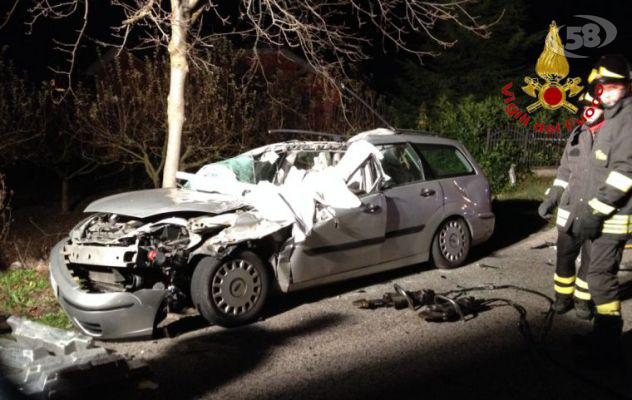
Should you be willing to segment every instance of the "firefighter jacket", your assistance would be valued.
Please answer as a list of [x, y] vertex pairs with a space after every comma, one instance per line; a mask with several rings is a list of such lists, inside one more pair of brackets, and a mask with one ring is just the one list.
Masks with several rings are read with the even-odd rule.
[[556, 225], [559, 231], [569, 232], [576, 215], [578, 209], [578, 204], [588, 201], [588, 194], [587, 179], [591, 154], [591, 150], [593, 145], [593, 137], [587, 125], [583, 125], [575, 128], [569, 137], [562, 156], [556, 177], [550, 190], [554, 193], [557, 185], [563, 189], [559, 202], [556, 220]]
[[598, 214], [604, 218], [604, 222], [602, 230], [602, 235], [613, 235], [619, 238], [629, 236], [632, 231], [632, 201], [630, 196], [632, 185], [632, 97], [627, 97], [612, 108], [605, 110], [604, 115], [607, 121], [596, 137], [592, 150], [588, 177], [589, 199], [588, 204], [592, 209], [594, 214]]

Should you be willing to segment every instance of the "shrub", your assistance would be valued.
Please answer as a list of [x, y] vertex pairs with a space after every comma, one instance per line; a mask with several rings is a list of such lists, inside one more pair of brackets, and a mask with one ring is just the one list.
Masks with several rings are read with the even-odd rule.
[[476, 159], [486, 175], [494, 192], [501, 191], [508, 183], [508, 172], [512, 164], [516, 165], [517, 172], [524, 171], [526, 167], [521, 160], [522, 148], [513, 141], [501, 139], [492, 149], [487, 149], [487, 134], [491, 130], [507, 124], [507, 118], [503, 111], [503, 99], [498, 96], [490, 96], [480, 100], [471, 95], [455, 101], [441, 95], [432, 106], [423, 105], [417, 119], [418, 129], [431, 131], [456, 140], [463, 143]]
[[[528, 172], [529, 162], [536, 162], [540, 165], [555, 165], [559, 160], [561, 147], [551, 141], [551, 147], [533, 145], [532, 139], [521, 135], [529, 135], [534, 121], [550, 124], [562, 123], [568, 118], [573, 118], [573, 115], [562, 109], [553, 111], [541, 110], [529, 115], [530, 119], [529, 128], [522, 128], [505, 114], [504, 108], [506, 105], [502, 96], [489, 96], [479, 99], [471, 95], [454, 100], [441, 96], [430, 105], [422, 104], [417, 117], [417, 129], [425, 130], [457, 140], [466, 146], [482, 167], [490, 182], [493, 192], [503, 191], [509, 182], [509, 168], [515, 163], [515, 170], [519, 181]], [[494, 135], [494, 140], [488, 140], [489, 132], [500, 133], [500, 136]], [[526, 95], [518, 99], [526, 104], [531, 101]], [[562, 127], [562, 136], [567, 135], [566, 128]], [[519, 109], [523, 110], [527, 107], [519, 104]]]
[[11, 194], [6, 185], [5, 175], [0, 173], [0, 261], [4, 255], [2, 254], [4, 246], [2, 244], [6, 239], [8, 235], [11, 221], [11, 217], [10, 196]]

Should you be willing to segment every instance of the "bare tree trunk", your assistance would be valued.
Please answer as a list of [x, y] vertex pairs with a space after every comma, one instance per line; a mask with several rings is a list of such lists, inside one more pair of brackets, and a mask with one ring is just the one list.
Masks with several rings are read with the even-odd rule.
[[[152, 182], [154, 188], [160, 188], [160, 172], [154, 172], [156, 173], [151, 172], [153, 173], [149, 173], [150, 178]], [[175, 181], [173, 186], [165, 186], [163, 181], [163, 187], [175, 187]]]
[[185, 118], [184, 95], [186, 77], [188, 73], [187, 48], [186, 36], [189, 22], [188, 7], [179, 0], [171, 0], [171, 37], [169, 45], [170, 63], [170, 89], [168, 97], [168, 131], [166, 159], [163, 176], [163, 187], [175, 187], [176, 181], [175, 177], [179, 166], [180, 150], [182, 129]]

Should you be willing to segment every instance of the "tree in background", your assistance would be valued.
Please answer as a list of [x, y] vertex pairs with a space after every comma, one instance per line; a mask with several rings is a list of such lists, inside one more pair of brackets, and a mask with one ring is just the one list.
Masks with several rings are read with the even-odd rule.
[[[392, 94], [396, 101], [394, 105], [398, 111], [397, 120], [399, 125], [411, 128], [418, 127], [418, 117], [420, 112], [425, 113], [427, 118], [437, 118], [432, 115], [435, 111], [441, 112], [438, 100], [443, 97], [457, 103], [462, 97], [471, 96], [476, 100], [500, 94], [500, 89], [509, 81], [520, 83], [525, 75], [532, 71], [536, 60], [530, 58], [533, 50], [542, 46], [546, 31], [529, 34], [525, 27], [529, 20], [526, 0], [519, 0], [511, 3], [511, 7], [507, 8], [503, 17], [493, 28], [493, 34], [485, 40], [473, 35], [468, 35], [448, 24], [437, 25], [437, 33], [443, 36], [453, 37], [459, 40], [453, 47], [444, 51], [436, 57], [427, 59], [422, 66], [413, 61], [405, 62], [402, 67], [403, 71], [396, 81], [396, 90]], [[472, 7], [472, 11], [480, 15], [493, 15], [498, 5], [497, 1], [485, 0]]]
[[50, 97], [47, 105], [51, 111], [50, 116], [49, 127], [39, 141], [40, 147], [32, 161], [36, 164], [54, 172], [59, 180], [60, 207], [61, 213], [68, 213], [71, 208], [72, 189], [71, 184], [77, 177], [90, 174], [98, 168], [99, 164], [82, 156], [82, 144], [76, 134], [72, 131], [70, 122], [74, 117], [73, 109], [68, 102], [56, 103]]
[[0, 173], [0, 261], [3, 255], [1, 250], [3, 247], [1, 245], [8, 236], [11, 219], [11, 215], [10, 198], [11, 193], [6, 185], [5, 178], [4, 174]]
[[[278, 128], [303, 128], [340, 133], [351, 132], [376, 126], [376, 117], [360, 102], [353, 100], [341, 103], [332, 86], [314, 73], [288, 74], [277, 68], [269, 68], [265, 78], [245, 80], [240, 78], [251, 62], [244, 51], [235, 50], [226, 40], [218, 41], [207, 55], [207, 60], [217, 67], [193, 71], [187, 82], [186, 103], [191, 113], [183, 131], [180, 170], [191, 170], [200, 166], [273, 141], [288, 140], [288, 134], [267, 134], [268, 130]], [[65, 130], [72, 133], [70, 139], [80, 143], [79, 151], [83, 159], [102, 165], [108, 164], [141, 165], [155, 188], [160, 186], [160, 179], [165, 163], [166, 143], [165, 94], [168, 90], [167, 69], [163, 66], [169, 61], [158, 55], [139, 60], [129, 54], [103, 66], [95, 74], [94, 85], [82, 85], [75, 90], [74, 109], [65, 120]], [[376, 106], [379, 101], [376, 94], [356, 83], [356, 89], [366, 101]], [[88, 171], [90, 164], [72, 163], [78, 172]], [[293, 71], [299, 68], [293, 64], [285, 68]], [[62, 150], [76, 148], [70, 146], [59, 149], [64, 154]], [[333, 101], [324, 99], [328, 94]]]
[[26, 158], [35, 149], [31, 146], [26, 146], [41, 136], [46, 127], [47, 119], [46, 108], [41, 106], [46, 103], [45, 94], [31, 83], [26, 76], [18, 74], [11, 63], [7, 62], [4, 56], [4, 51], [0, 51], [0, 166], [5, 166], [19, 158]]
[[[6, 61], [4, 48], [0, 52], [0, 167], [6, 167], [18, 159], [28, 158], [34, 154], [33, 142], [41, 136], [46, 124], [46, 111], [41, 106], [45, 101], [40, 92], [30, 83], [26, 77], [17, 73], [12, 64]], [[0, 260], [2, 256], [3, 243], [8, 235], [11, 221], [11, 192], [7, 186], [5, 175], [0, 171]]]
[[[512, 2], [512, 7], [507, 9], [503, 18], [494, 28], [493, 35], [485, 40], [456, 31], [449, 25], [438, 26], [437, 32], [458, 38], [458, 43], [435, 58], [427, 60], [426, 65], [420, 66], [413, 62], [404, 63], [402, 76], [397, 79], [397, 89], [393, 95], [396, 100], [394, 106], [398, 111], [396, 119], [400, 125], [435, 133], [461, 141], [476, 158], [490, 180], [494, 191], [502, 190], [508, 182], [508, 171], [513, 163], [519, 172], [527, 169], [525, 141], [517, 141], [504, 134], [493, 146], [489, 146], [488, 134], [500, 131], [510, 133], [519, 128], [516, 121], [505, 113], [506, 102], [501, 89], [508, 83], [513, 82], [512, 92], [517, 96], [513, 103], [523, 111], [532, 100], [529, 96], [523, 94], [520, 88], [525, 76], [532, 75], [538, 54], [542, 51], [546, 28], [534, 33], [528, 33], [526, 29], [529, 18], [526, 0]], [[525, 136], [532, 136], [531, 125], [535, 122], [554, 123], [574, 117], [565, 109], [551, 110], [541, 109], [529, 115], [531, 123], [529, 129], [522, 127]], [[486, 0], [473, 7], [473, 12], [487, 16], [496, 6], [497, 2]], [[553, 148], [564, 142], [550, 140], [550, 144]], [[554, 149], [542, 155], [547, 157], [556, 153]], [[563, 134], [568, 134], [563, 126]]]
[[[155, 187], [160, 187], [160, 180], [165, 164], [167, 147], [164, 111], [167, 107], [168, 77], [167, 60], [156, 55], [141, 60], [130, 56], [129, 61], [123, 64], [118, 59], [102, 68], [95, 77], [94, 87], [81, 86], [76, 90], [74, 121], [70, 121], [71, 129], [81, 143], [83, 157], [99, 164], [141, 165]], [[235, 76], [237, 57], [229, 58], [230, 51], [227, 47], [223, 49], [216, 48], [207, 54], [208, 61], [219, 67], [199, 70], [191, 74], [187, 84], [185, 101], [191, 112], [183, 131], [180, 165], [181, 170], [188, 170], [241, 150], [247, 141], [247, 137], [253, 130], [253, 104], [251, 100], [255, 94], [246, 87], [240, 87]]]
[[[333, 83], [346, 76], [347, 64], [367, 60], [373, 39], [381, 40], [382, 45], [420, 57], [430, 52], [418, 47], [421, 37], [448, 48], [455, 43], [432, 33], [438, 21], [448, 21], [482, 37], [489, 36], [489, 29], [498, 19], [493, 17], [491, 23], [481, 23], [467, 9], [474, 0], [465, 0], [446, 2], [395, 0], [332, 2], [317, 0], [296, 1], [286, 0], [244, 0], [237, 2], [219, 2], [212, 0], [174, 0], [166, 1], [144, 0], [112, 0], [107, 7], [117, 9], [123, 17], [113, 23], [113, 36], [120, 39], [117, 45], [122, 48], [132, 42], [139, 47], [166, 46], [169, 52], [169, 91], [164, 93], [167, 100], [167, 143], [160, 150], [146, 151], [155, 157], [159, 155], [165, 160], [158, 163], [146, 162], [151, 168], [164, 171], [162, 183], [165, 187], [175, 186], [175, 174], [186, 151], [180, 148], [186, 119], [191, 120], [191, 110], [185, 113], [186, 93], [189, 64], [206, 69], [214, 65], [203, 58], [207, 51], [197, 51], [211, 48], [218, 37], [233, 36], [252, 48], [256, 67], [258, 50], [269, 47], [296, 49], [312, 68]], [[59, 71], [66, 74], [71, 87], [77, 52], [86, 33], [92, 3], [88, 0], [36, 0], [30, 9], [32, 16], [31, 26], [40, 18], [64, 19], [74, 15], [81, 15], [76, 38], [67, 42], [57, 42], [58, 48], [68, 56], [67, 68]], [[135, 158], [143, 154], [136, 152], [128, 157]]]

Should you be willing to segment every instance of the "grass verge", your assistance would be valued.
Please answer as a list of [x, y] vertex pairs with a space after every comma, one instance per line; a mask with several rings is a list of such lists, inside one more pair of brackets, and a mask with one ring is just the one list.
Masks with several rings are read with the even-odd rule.
[[501, 201], [506, 200], [529, 200], [542, 201], [545, 197], [544, 193], [548, 187], [552, 184], [554, 177], [540, 177], [533, 175], [526, 178], [514, 187], [504, 191], [496, 196], [496, 199]]
[[47, 274], [38, 271], [34, 269], [17, 269], [0, 272], [0, 310], [8, 314], [26, 317], [55, 327], [67, 329], [71, 327], [71, 323], [62, 310], [54, 295], [48, 279]]

